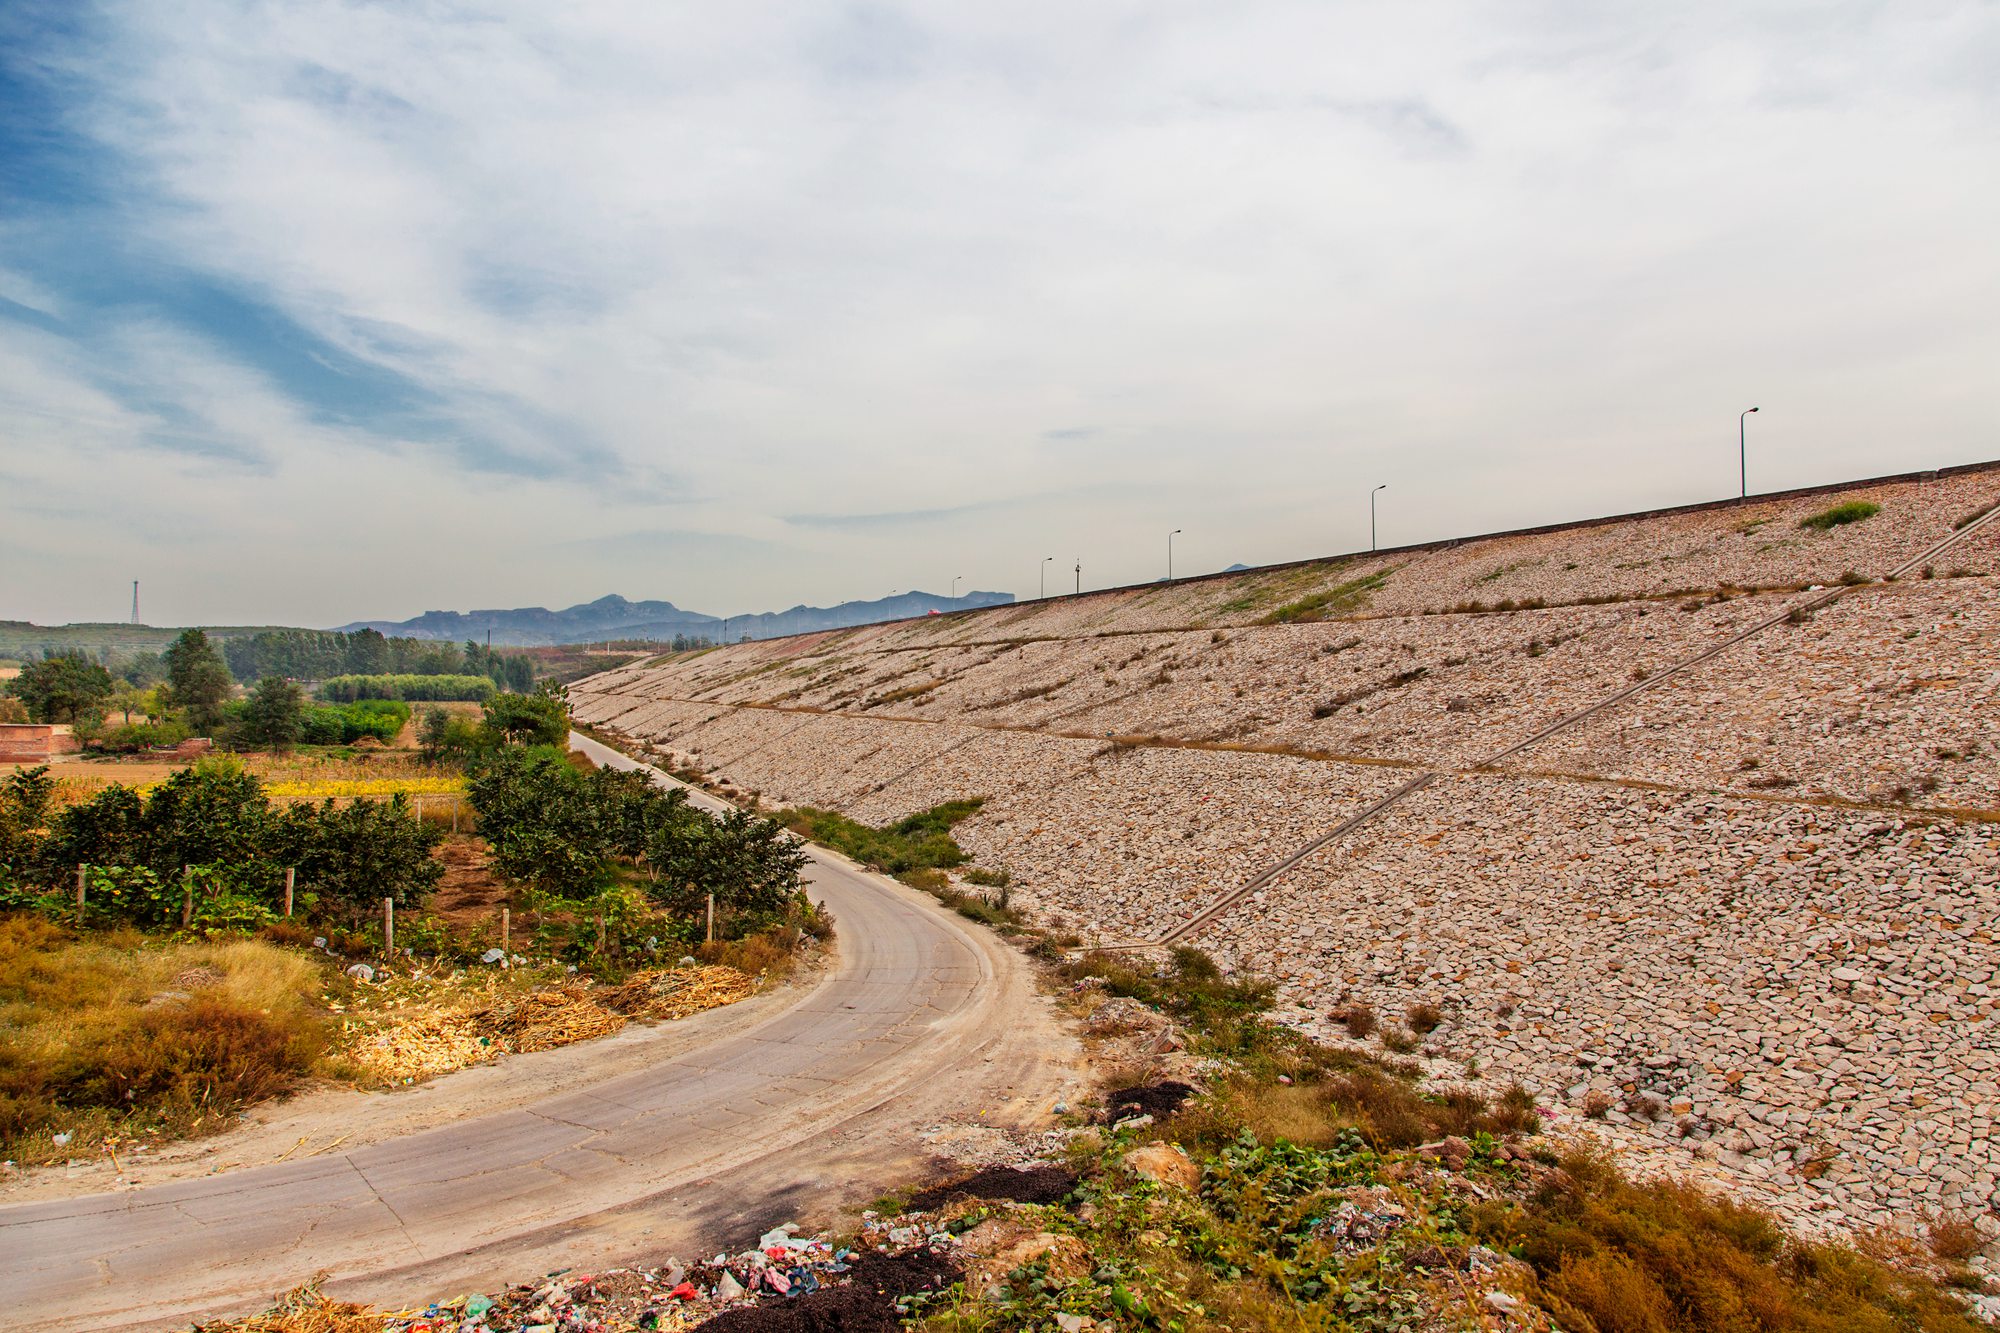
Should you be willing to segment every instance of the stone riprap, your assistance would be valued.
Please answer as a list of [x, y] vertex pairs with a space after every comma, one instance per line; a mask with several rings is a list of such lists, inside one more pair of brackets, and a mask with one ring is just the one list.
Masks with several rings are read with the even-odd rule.
[[1415, 1004], [1435, 1004], [1447, 1017], [1425, 1044], [1527, 1084], [1544, 1100], [1581, 1116], [1589, 1105], [1628, 1137], [1687, 1149], [1736, 1173], [1780, 1207], [1887, 1225], [1923, 1210], [1977, 1214], [2000, 1202], [2000, 1141], [1991, 1134], [2000, 1091], [2000, 826], [1543, 780], [1475, 776], [1448, 778], [1415, 795], [1394, 813], [1277, 880], [1204, 938], [1231, 965], [1278, 978], [1297, 1024], [1333, 1040], [1348, 1036], [1336, 1013], [1361, 1002], [1394, 1024]]
[[[1195, 940], [1237, 967], [1276, 976], [1287, 1020], [1338, 1038], [1335, 1009], [1362, 1002], [1393, 1020], [1414, 1002], [1438, 1003], [1449, 1020], [1426, 1040], [1443, 1068], [1476, 1059], [1487, 1079], [1522, 1079], [1553, 1105], [1650, 1158], [1688, 1168], [1804, 1219], [1858, 1226], [1998, 1205], [1990, 1119], [1996, 1097], [1995, 920], [2000, 824], [2000, 522], [1895, 584], [1863, 583], [1811, 616], [1786, 617], [1843, 576], [1879, 577], [2000, 496], [2000, 470], [1902, 483], [799, 637], [664, 658], [572, 686], [578, 719], [608, 726], [781, 805], [814, 804], [879, 824], [951, 799], [987, 798], [957, 837], [979, 864], [1012, 873], [1014, 902], [1099, 941], [1157, 937], [1422, 771], [1440, 780], [1225, 911]], [[1819, 533], [1798, 520], [1853, 498], [1881, 504], [1879, 515]], [[1506, 748], [1637, 683], [1640, 691], [1488, 768]], [[1677, 665], [1761, 621], [1773, 627], [1684, 671]], [[1323, 617], [1308, 623], [1265, 623], [1285, 608]]]

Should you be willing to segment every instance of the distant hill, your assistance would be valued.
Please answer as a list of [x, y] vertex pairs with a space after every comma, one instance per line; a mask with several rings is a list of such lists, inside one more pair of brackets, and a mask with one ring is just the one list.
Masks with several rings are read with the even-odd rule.
[[[460, 642], [468, 640], [484, 642], [490, 631], [493, 645], [539, 646], [623, 639], [670, 640], [679, 635], [721, 640], [725, 618], [682, 609], [667, 601], [631, 601], [615, 594], [561, 610], [540, 607], [476, 610], [468, 612], [430, 611], [405, 621], [358, 621], [338, 628], [348, 631], [371, 627], [386, 635]], [[914, 591], [882, 599], [844, 603], [832, 608], [796, 606], [788, 610], [726, 617], [728, 639], [767, 638], [909, 617], [1012, 603], [1013, 594], [975, 591], [957, 599]]]

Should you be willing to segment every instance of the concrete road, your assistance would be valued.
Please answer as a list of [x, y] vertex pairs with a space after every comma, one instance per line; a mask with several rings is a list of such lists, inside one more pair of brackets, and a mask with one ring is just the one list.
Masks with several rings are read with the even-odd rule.
[[[342, 1154], [236, 1171], [201, 1180], [0, 1209], [0, 1327], [50, 1329], [172, 1326], [193, 1317], [258, 1309], [272, 1292], [329, 1270], [331, 1291], [358, 1299], [408, 1301], [529, 1278], [552, 1268], [709, 1251], [833, 1202], [869, 1197], [870, 1176], [918, 1165], [914, 1128], [945, 1117], [1017, 1113], [1024, 1121], [1058, 1095], [1060, 1043], [1019, 954], [913, 891], [816, 848], [809, 891], [835, 915], [835, 961], [767, 1021], [649, 1068], [528, 1106], [480, 1117]], [[636, 764], [579, 735], [571, 745], [620, 768]]]

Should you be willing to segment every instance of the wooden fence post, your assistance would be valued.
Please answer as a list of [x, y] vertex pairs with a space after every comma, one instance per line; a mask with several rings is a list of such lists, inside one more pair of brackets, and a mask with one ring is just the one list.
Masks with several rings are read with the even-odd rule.
[[180, 924], [182, 929], [187, 929], [191, 923], [193, 912], [194, 893], [193, 882], [193, 867], [189, 865], [183, 867], [183, 901]]
[[392, 897], [384, 897], [383, 902], [383, 914], [385, 954], [393, 959], [395, 951], [394, 936], [394, 906]]
[[596, 917], [597, 935], [596, 952], [601, 955], [604, 949], [606, 940], [606, 920], [604, 915], [600, 913]]
[[76, 868], [75, 883], [75, 906], [80, 914], [85, 905], [86, 891], [86, 867], [80, 863]]
[[503, 905], [501, 915], [501, 947], [504, 953], [510, 953], [510, 937], [511, 919], [510, 908]]
[[285, 874], [283, 909], [283, 914], [286, 919], [292, 918], [294, 907], [294, 893], [296, 868], [287, 866]]
[[707, 941], [712, 944], [715, 939], [715, 902], [713, 893], [708, 893], [707, 898], [707, 929], [706, 933]]

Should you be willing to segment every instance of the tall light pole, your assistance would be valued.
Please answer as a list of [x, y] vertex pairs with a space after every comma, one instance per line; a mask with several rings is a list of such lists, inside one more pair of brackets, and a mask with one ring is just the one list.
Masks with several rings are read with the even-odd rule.
[[1076, 593], [1080, 596], [1081, 586], [1081, 565], [1079, 556], [1075, 567], [1076, 583]]
[[1747, 499], [1747, 450], [1746, 429], [1747, 415], [1760, 410], [1754, 406], [1739, 414], [1739, 452], [1740, 498]]
[[1370, 493], [1371, 537], [1371, 552], [1377, 549], [1376, 502], [1376, 494], [1381, 490], [1386, 488], [1386, 483], [1377, 486]]
[[1174, 529], [1167, 535], [1167, 580], [1170, 584], [1173, 580], [1173, 537], [1181, 533], [1182, 529]]
[[959, 581], [962, 581], [963, 576], [954, 576], [952, 582], [952, 589], [951, 598], [955, 601], [957, 596], [956, 591], [956, 586]]
[[1040, 599], [1046, 599], [1046, 573], [1048, 564], [1054, 560], [1052, 555], [1044, 559], [1039, 568], [1041, 583]]

